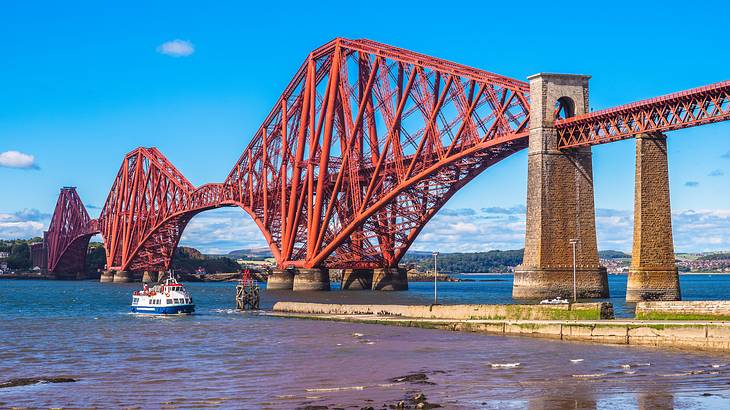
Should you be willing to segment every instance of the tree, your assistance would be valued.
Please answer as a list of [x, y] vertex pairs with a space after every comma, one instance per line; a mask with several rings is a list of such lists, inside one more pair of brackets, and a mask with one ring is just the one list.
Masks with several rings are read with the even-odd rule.
[[11, 248], [10, 255], [8, 259], [8, 266], [12, 269], [29, 269], [31, 266], [31, 256], [29, 244], [25, 242], [18, 242], [13, 244]]
[[89, 244], [88, 254], [87, 252], [85, 263], [85, 271], [91, 274], [96, 273], [99, 269], [103, 270], [106, 263], [106, 254], [104, 249], [103, 244], [97, 242], [93, 242]]

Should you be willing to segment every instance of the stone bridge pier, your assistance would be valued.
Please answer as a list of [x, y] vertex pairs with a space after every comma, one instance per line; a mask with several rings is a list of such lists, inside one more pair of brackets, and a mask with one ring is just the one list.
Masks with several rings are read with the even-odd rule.
[[592, 155], [590, 147], [558, 151], [558, 138], [554, 122], [559, 102], [563, 108], [566, 117], [588, 112], [588, 76], [541, 73], [530, 77], [530, 129], [528, 155], [528, 180], [525, 249], [523, 263], [515, 268], [513, 291], [513, 297], [517, 299], [531, 299], [573, 296], [573, 249], [570, 239], [577, 239], [576, 250], [576, 260], [577, 294], [579, 298], [606, 298], [609, 294], [606, 270], [599, 266], [596, 237], [592, 165]]
[[666, 300], [681, 300], [678, 272], [675, 261], [672, 232], [666, 136], [659, 134], [641, 134], [636, 136], [636, 162], [634, 220], [632, 259], [628, 277], [626, 301]]
[[[397, 291], [408, 289], [408, 281], [406, 269], [398, 267], [390, 268], [358, 268], [342, 269], [341, 290], [364, 290]], [[317, 290], [330, 290], [330, 277], [328, 268], [292, 268], [288, 269], [273, 269], [267, 281], [267, 290], [292, 290], [296, 291]]]
[[326, 268], [295, 268], [291, 267], [286, 269], [273, 269], [267, 281], [267, 290], [273, 290], [316, 291], [330, 290], [330, 281], [329, 270]]

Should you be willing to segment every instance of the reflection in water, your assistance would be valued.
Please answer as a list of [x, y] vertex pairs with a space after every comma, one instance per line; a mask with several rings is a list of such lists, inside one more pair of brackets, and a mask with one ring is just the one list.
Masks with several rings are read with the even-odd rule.
[[[0, 389], [0, 406], [143, 407], [297, 408], [309, 405], [336, 407], [359, 406], [381, 407], [422, 394], [431, 402], [450, 408], [658, 408], [676, 406], [686, 408], [724, 405], [730, 395], [730, 356], [622, 346], [611, 346], [359, 324], [281, 319], [233, 311], [234, 284], [189, 284], [200, 315], [170, 318], [142, 317], [126, 314], [130, 293], [137, 285], [81, 282], [4, 281], [0, 283], [0, 380], [23, 377], [66, 376], [79, 379], [77, 383], [49, 384]], [[322, 295], [297, 294], [297, 298], [339, 298], [341, 293]], [[412, 294], [389, 295], [376, 298], [413, 298]], [[273, 294], [264, 294], [264, 301], [271, 306]], [[496, 364], [521, 363], [517, 366], [492, 367]]]
[[637, 395], [637, 403], [640, 410], [669, 409], [674, 409], [674, 396], [670, 393], [659, 391], [655, 392], [642, 392]]
[[529, 410], [543, 410], [562, 409], [566, 410], [579, 409], [584, 409], [588, 410], [597, 408], [597, 403], [595, 399], [591, 397], [583, 397], [579, 396], [570, 398], [562, 397], [542, 397], [533, 399], [529, 401]]

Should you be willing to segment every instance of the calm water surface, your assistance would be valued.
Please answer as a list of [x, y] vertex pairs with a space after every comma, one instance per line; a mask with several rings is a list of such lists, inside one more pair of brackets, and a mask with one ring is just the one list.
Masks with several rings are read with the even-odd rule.
[[[0, 281], [0, 382], [11, 378], [67, 376], [80, 380], [76, 383], [46, 384], [0, 389], [0, 406], [56, 407], [225, 408], [298, 408], [309, 406], [356, 408], [368, 405], [378, 408], [421, 393], [446, 408], [730, 408], [730, 355], [618, 346], [609, 346], [371, 325], [272, 318], [253, 313], [243, 314], [232, 311], [233, 283], [189, 283], [199, 311], [195, 316], [166, 318], [133, 316], [126, 312], [134, 284], [101, 284], [96, 282]], [[413, 283], [407, 293], [361, 292], [322, 292], [316, 293], [264, 292], [264, 309], [278, 299], [395, 303], [424, 303], [433, 299], [432, 283]], [[439, 296], [447, 303], [510, 303], [511, 275], [483, 275], [474, 278], [485, 282], [439, 283]], [[682, 276], [682, 291], [687, 299], [727, 299], [730, 276]], [[620, 302], [626, 279], [622, 276], [611, 276], [610, 287], [619, 313], [633, 309]], [[426, 373], [426, 383], [395, 382], [391, 379], [414, 373]], [[515, 368], [492, 368], [492, 364], [521, 363]]]

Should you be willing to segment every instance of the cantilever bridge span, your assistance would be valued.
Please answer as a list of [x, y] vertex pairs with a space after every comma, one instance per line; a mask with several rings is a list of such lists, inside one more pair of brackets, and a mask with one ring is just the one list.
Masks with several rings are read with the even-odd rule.
[[395, 268], [424, 225], [460, 189], [488, 167], [527, 147], [537, 129], [549, 130], [555, 143], [549, 148], [568, 155], [596, 144], [730, 119], [730, 81], [597, 112], [588, 113], [587, 77], [546, 75], [532, 77], [529, 83], [367, 40], [350, 40], [338, 38], [310, 53], [223, 182], [194, 187], [156, 148], [137, 148], [125, 157], [98, 220], [91, 220], [73, 188], [63, 188], [46, 239], [48, 270], [62, 272], [83, 268], [84, 248], [91, 234], [102, 233], [110, 271], [156, 271], [169, 269], [173, 252], [187, 223], [195, 214], [215, 207], [237, 206], [247, 211], [261, 230], [281, 269], [292, 268], [307, 270], [323, 268], [364, 269]]

